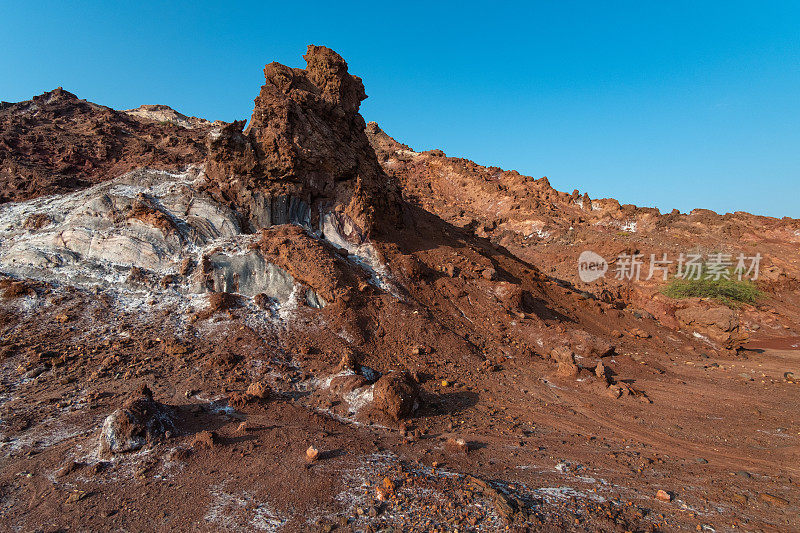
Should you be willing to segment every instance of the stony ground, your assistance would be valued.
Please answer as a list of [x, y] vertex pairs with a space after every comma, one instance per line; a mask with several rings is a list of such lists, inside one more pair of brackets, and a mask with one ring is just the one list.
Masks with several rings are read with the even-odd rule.
[[[115, 530], [290, 531], [800, 531], [798, 390], [800, 373], [799, 221], [701, 211], [669, 214], [552, 190], [548, 182], [401, 145], [357, 114], [365, 89], [339, 56], [323, 47], [309, 47], [306, 70], [269, 64], [250, 124], [214, 124], [153, 105], [122, 113], [79, 100], [62, 90], [26, 102], [0, 105], [0, 156], [0, 381], [0, 529], [11, 531]], [[754, 305], [727, 305], [707, 299], [672, 300], [658, 280], [635, 283], [608, 277], [592, 284], [579, 280], [576, 257], [587, 248], [611, 257], [623, 252], [676, 253], [688, 249], [762, 251], [764, 296]]]

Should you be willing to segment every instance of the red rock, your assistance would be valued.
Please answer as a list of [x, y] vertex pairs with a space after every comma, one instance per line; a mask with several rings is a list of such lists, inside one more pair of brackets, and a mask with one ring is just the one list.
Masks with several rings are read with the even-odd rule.
[[246, 394], [255, 399], [262, 400], [267, 399], [271, 392], [269, 387], [265, 384], [261, 382], [253, 382], [247, 387]]
[[[170, 127], [85, 101], [59, 87], [27, 101], [12, 104], [4, 102], [0, 106], [0, 183], [0, 202], [26, 200], [44, 195], [69, 192], [117, 177], [131, 170], [145, 166], [174, 169], [202, 161], [205, 156], [204, 138], [214, 125], [205, 121], [193, 128]], [[29, 229], [38, 229], [47, 224], [46, 218], [30, 220]]]
[[219, 198], [234, 199], [254, 230], [288, 222], [311, 224], [311, 213], [318, 214], [323, 207], [330, 215], [328, 232], [335, 231], [352, 244], [361, 244], [377, 224], [395, 225], [399, 219], [399, 191], [382, 169], [366, 136], [364, 120], [358, 112], [361, 101], [367, 97], [361, 79], [348, 73], [348, 65], [337, 53], [325, 47], [309, 45], [306, 55], [307, 69], [292, 68], [273, 62], [264, 67], [265, 83], [255, 101], [255, 106], [245, 132], [243, 120], [224, 127], [220, 134], [209, 141], [206, 171], [213, 184], [209, 191]]
[[566, 346], [562, 346], [555, 348], [550, 352], [551, 356], [556, 362], [562, 363], [574, 364], [575, 360], [574, 352], [570, 348]]
[[212, 448], [216, 445], [217, 439], [217, 434], [211, 431], [205, 430], [196, 434], [192, 442], [192, 447], [198, 449], [208, 449]]
[[556, 374], [558, 377], [566, 379], [575, 379], [578, 377], [580, 370], [576, 364], [565, 361], [558, 362], [558, 368]]
[[465, 454], [468, 453], [469, 449], [468, 443], [462, 438], [448, 437], [445, 443], [445, 449], [452, 453], [461, 453]]
[[305, 454], [305, 458], [308, 463], [312, 463], [318, 460], [320, 453], [317, 448], [316, 449], [313, 445], [308, 447]]
[[120, 409], [113, 412], [104, 420], [100, 436], [100, 452], [101, 456], [137, 450], [150, 442], [163, 437], [167, 430], [173, 428], [172, 418], [173, 414], [171, 408], [153, 400], [152, 391], [144, 384], [140, 389], [125, 401]]
[[597, 365], [595, 369], [595, 376], [605, 384], [608, 384], [609, 379], [605, 365], [600, 361]]
[[373, 407], [385, 413], [395, 420], [410, 416], [419, 404], [419, 388], [417, 383], [408, 372], [392, 372], [383, 376], [375, 383], [373, 393]]

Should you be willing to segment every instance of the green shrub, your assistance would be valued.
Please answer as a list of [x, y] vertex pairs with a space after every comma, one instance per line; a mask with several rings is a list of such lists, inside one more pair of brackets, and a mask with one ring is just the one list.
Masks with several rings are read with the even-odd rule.
[[661, 290], [666, 296], [677, 299], [693, 297], [712, 298], [732, 307], [742, 303], [754, 304], [763, 294], [752, 281], [746, 280], [740, 281], [733, 279], [690, 279], [674, 278]]

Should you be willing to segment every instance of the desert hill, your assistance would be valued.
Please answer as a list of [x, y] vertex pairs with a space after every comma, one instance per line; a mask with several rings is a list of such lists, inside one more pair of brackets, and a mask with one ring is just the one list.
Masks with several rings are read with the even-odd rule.
[[[798, 525], [796, 448], [798, 272], [800, 221], [704, 211], [666, 213], [554, 190], [547, 181], [400, 144], [358, 113], [365, 85], [331, 49], [311, 45], [304, 70], [269, 63], [248, 124], [212, 122], [154, 104], [122, 112], [84, 101], [60, 88], [22, 103], [0, 103], [0, 231], [1, 313], [0, 490], [3, 522], [16, 529], [150, 529], [154, 521], [177, 530], [463, 531], [532, 530], [668, 531], [683, 528], [786, 530]], [[663, 277], [614, 279], [620, 255], [681, 254], [761, 255], [758, 297], [751, 302], [666, 296]], [[605, 277], [582, 282], [577, 259], [587, 249], [610, 260]]]

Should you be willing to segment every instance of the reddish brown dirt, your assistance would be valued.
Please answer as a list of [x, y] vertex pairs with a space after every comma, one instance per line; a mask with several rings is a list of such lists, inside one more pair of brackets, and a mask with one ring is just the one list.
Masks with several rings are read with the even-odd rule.
[[[423, 398], [421, 409], [400, 426], [355, 426], [307, 409], [300, 384], [334, 372], [343, 346], [340, 337], [322, 330], [279, 334], [244, 327], [245, 310], [232, 310], [230, 317], [197, 323], [179, 338], [163, 337], [176, 326], [167, 317], [144, 324], [135, 316], [120, 314], [99, 332], [94, 322], [111, 311], [93, 296], [38, 288], [41, 308], [34, 320], [6, 300], [3, 322], [3, 376], [9, 385], [2, 408], [4, 434], [2, 486], [4, 523], [10, 526], [149, 529], [155, 519], [179, 529], [247, 528], [262, 506], [287, 519], [286, 530], [305, 529], [307, 517], [318, 517], [311, 524], [341, 524], [352, 514], [347, 528], [386, 523], [424, 530], [445, 524], [489, 528], [510, 508], [509, 522], [533, 528], [591, 530], [671, 530], [707, 524], [719, 529], [786, 530], [797, 524], [796, 420], [797, 386], [781, 376], [786, 368], [798, 369], [798, 352], [750, 352], [738, 359], [642, 348], [604, 359], [612, 377], [645, 390], [652, 403], [630, 398], [613, 399], [595, 385], [557, 378], [554, 363], [511, 349], [514, 340], [486, 344], [487, 353], [505, 354], [491, 371], [479, 371], [481, 357], [453, 341], [432, 343], [420, 354], [410, 347], [436, 337], [417, 336], [412, 322], [399, 329], [382, 320], [389, 335], [399, 340], [379, 349], [357, 343], [363, 363], [384, 371], [401, 364], [419, 369]], [[178, 432], [143, 453], [119, 456], [109, 463], [97, 463], [94, 453], [100, 421], [143, 383], [150, 384], [156, 400], [178, 408]], [[275, 397], [226, 412], [224, 398], [246, 390], [254, 380], [269, 380]], [[388, 477], [401, 493], [383, 503], [375, 498], [375, 489]], [[213, 447], [192, 447], [195, 432], [215, 431]], [[465, 439], [470, 451], [455, 453], [445, 445], [449, 437]], [[312, 444], [323, 454], [311, 467], [304, 464], [305, 449]], [[321, 311], [332, 324], [345, 325], [333, 307]], [[654, 498], [660, 488], [674, 495], [670, 504]], [[221, 510], [222, 522], [207, 521], [215, 509]], [[477, 490], [469, 475], [489, 485]], [[230, 362], [218, 359], [221, 352], [234, 354]], [[316, 321], [310, 309], [300, 315]]]
[[[371, 125], [366, 129], [386, 173], [402, 187], [403, 199], [387, 193], [394, 209], [384, 222], [359, 210], [374, 200], [344, 189], [330, 197], [296, 186], [312, 203], [352, 196], [362, 203], [350, 211], [387, 271], [385, 288], [349, 255], [298, 225], [263, 227], [251, 246], [328, 302], [321, 310], [299, 303], [280, 318], [267, 301], [259, 309], [238, 296], [215, 292], [202, 307], [183, 310], [152, 299], [146, 308], [128, 309], [119, 293], [1, 278], [0, 310], [0, 525], [7, 530], [133, 530], [436, 531], [740, 531], [790, 531], [800, 529], [800, 470], [797, 465], [800, 352], [774, 340], [798, 336], [794, 255], [772, 257], [764, 302], [732, 309], [705, 300], [673, 301], [657, 296], [658, 284], [582, 286], [575, 278], [575, 259], [584, 246], [597, 246], [597, 252], [744, 241], [790, 255], [797, 221], [708, 214], [668, 215], [617, 205], [600, 212], [578, 212], [573, 203], [582, 196], [555, 192], [544, 182], [430, 152], [416, 156]], [[312, 98], [311, 116], [336, 123], [349, 108], [348, 124], [358, 122], [357, 105], [363, 95], [349, 84], [338, 58], [317, 50], [325, 60], [304, 70], [268, 68], [267, 78], [296, 80], [282, 89], [292, 106]], [[141, 450], [105, 458], [97, 454], [102, 421], [145, 386], [170, 415], [174, 429], [154, 436]], [[546, 215], [556, 239], [530, 246], [515, 224]], [[598, 223], [621, 214], [639, 221], [637, 233], [620, 235]], [[351, 132], [356, 152], [350, 161], [374, 171], [357, 133]], [[285, 131], [283, 122], [247, 135], [258, 153], [268, 132]], [[370, 390], [379, 399], [352, 413], [353, 393]], [[691, 328], [704, 322], [720, 341], [697, 338]], [[142, 205], [139, 219], [158, 228], [165, 222]], [[54, 192], [41, 182], [18, 198]], [[301, 177], [310, 163], [285, 162]], [[505, 196], [509, 212], [490, 211]], [[237, 195], [217, 189], [235, 205]], [[320, 453], [309, 462], [309, 446]], [[278, 101], [261, 107], [283, 109]]]

